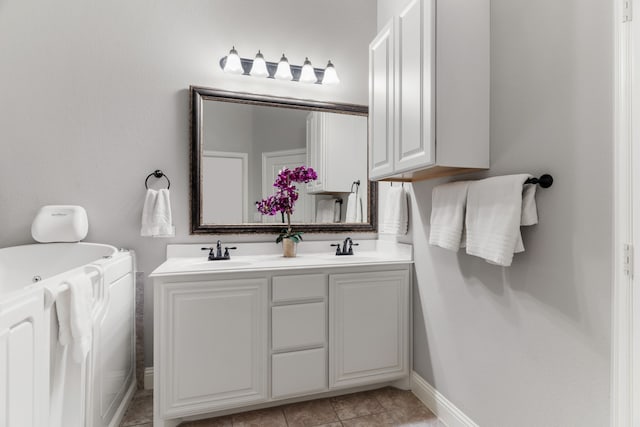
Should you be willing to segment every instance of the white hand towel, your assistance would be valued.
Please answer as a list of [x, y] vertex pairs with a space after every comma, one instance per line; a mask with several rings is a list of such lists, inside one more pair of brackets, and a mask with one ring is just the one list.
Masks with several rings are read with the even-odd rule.
[[91, 317], [92, 295], [93, 292], [91, 280], [86, 274], [79, 274], [71, 277], [60, 285], [67, 285], [69, 289], [60, 293], [56, 301], [56, 308], [59, 325], [59, 343], [65, 346], [70, 345], [75, 363], [82, 363], [85, 359], [91, 346], [92, 332], [92, 321]]
[[358, 223], [363, 221], [363, 214], [362, 201], [357, 193], [350, 193], [347, 200], [347, 204], [346, 217], [345, 222], [350, 223]]
[[494, 177], [470, 183], [467, 196], [466, 227], [466, 250], [468, 254], [478, 256], [493, 264], [504, 266], [511, 266], [513, 254], [524, 251], [520, 230], [521, 225], [532, 225], [537, 223], [537, 213], [535, 203], [535, 185], [527, 185], [523, 187], [525, 181], [532, 176], [524, 174]]
[[467, 181], [461, 181], [440, 185], [434, 188], [432, 192], [432, 209], [431, 214], [429, 243], [433, 245], [457, 252], [460, 247], [465, 246], [462, 240], [465, 218], [465, 212], [469, 182]]
[[335, 222], [335, 213], [337, 198], [330, 198], [328, 199], [322, 199], [317, 202], [316, 215], [316, 223], [331, 223]]
[[408, 200], [407, 195], [402, 186], [392, 186], [387, 189], [387, 195], [385, 199], [385, 204], [384, 213], [381, 219], [379, 229], [379, 233], [383, 234], [402, 235], [406, 234], [408, 230]]
[[142, 219], [141, 236], [150, 237], [172, 237], [176, 234], [172, 222], [172, 218], [169, 189], [164, 189], [158, 190], [148, 189], [146, 195], [142, 215]]

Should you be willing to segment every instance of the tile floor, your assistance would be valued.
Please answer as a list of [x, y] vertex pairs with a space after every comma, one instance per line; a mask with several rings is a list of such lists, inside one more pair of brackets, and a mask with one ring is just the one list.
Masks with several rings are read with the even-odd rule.
[[[445, 427], [411, 392], [398, 390], [389, 386], [381, 389], [298, 403], [203, 420], [182, 423], [180, 427], [357, 427], [402, 426]], [[121, 427], [152, 427], [152, 392], [145, 390], [137, 392], [124, 417]]]

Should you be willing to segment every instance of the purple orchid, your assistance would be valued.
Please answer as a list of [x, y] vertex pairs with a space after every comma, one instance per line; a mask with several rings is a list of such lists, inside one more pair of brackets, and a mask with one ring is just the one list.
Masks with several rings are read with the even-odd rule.
[[286, 214], [287, 218], [287, 229], [282, 231], [276, 242], [280, 242], [284, 238], [289, 238], [295, 241], [302, 240], [299, 232], [295, 233], [291, 233], [291, 227], [290, 216], [294, 211], [294, 206], [299, 197], [298, 189], [293, 183], [307, 183], [317, 179], [317, 174], [311, 167], [299, 166], [292, 170], [285, 168], [280, 171], [273, 185], [277, 189], [274, 194], [260, 201], [256, 202], [256, 208], [261, 214], [273, 216], [279, 213]]

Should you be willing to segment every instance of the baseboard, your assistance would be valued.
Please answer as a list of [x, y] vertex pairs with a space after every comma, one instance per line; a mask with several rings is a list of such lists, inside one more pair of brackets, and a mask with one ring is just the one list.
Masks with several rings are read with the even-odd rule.
[[411, 390], [438, 418], [441, 421], [449, 427], [478, 427], [478, 425], [474, 422], [444, 396], [418, 374], [414, 371], [411, 375]]
[[144, 370], [144, 389], [147, 390], [153, 389], [154, 383], [153, 385], [154, 379], [153, 367], [146, 367]]
[[109, 422], [109, 427], [116, 427], [120, 426], [130, 402], [131, 402], [136, 390], [136, 383], [134, 379], [131, 383], [123, 398], [110, 423]]

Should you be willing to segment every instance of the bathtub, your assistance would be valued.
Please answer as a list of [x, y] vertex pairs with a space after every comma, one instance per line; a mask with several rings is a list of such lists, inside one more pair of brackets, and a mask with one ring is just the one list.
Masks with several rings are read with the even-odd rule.
[[[67, 243], [34, 244], [0, 249], [0, 425], [10, 427], [100, 427], [117, 426], [135, 389], [134, 326], [134, 255], [127, 251], [119, 251], [111, 245], [82, 243]], [[66, 291], [65, 278], [84, 272], [91, 278], [93, 300], [91, 309], [93, 333], [91, 349], [83, 364], [74, 363], [66, 347], [58, 344], [55, 302], [59, 294]]]

